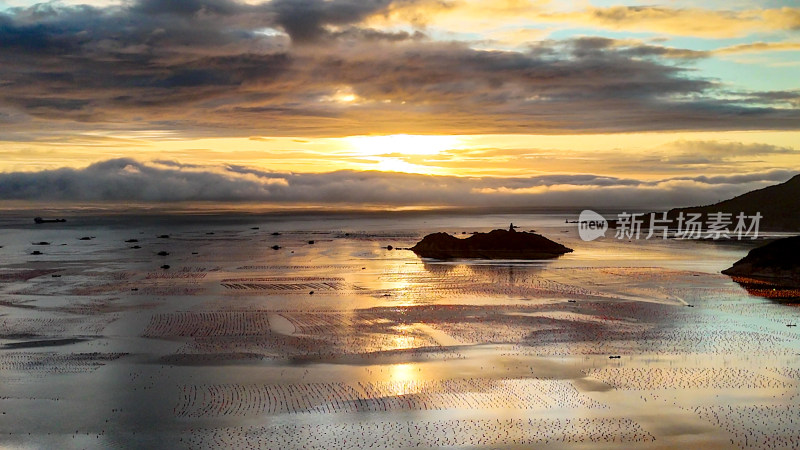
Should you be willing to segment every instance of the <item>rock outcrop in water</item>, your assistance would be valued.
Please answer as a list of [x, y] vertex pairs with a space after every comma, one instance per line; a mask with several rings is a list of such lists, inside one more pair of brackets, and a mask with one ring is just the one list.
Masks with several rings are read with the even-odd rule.
[[545, 259], [554, 258], [574, 250], [534, 233], [512, 231], [512, 230], [494, 230], [488, 233], [478, 233], [464, 239], [458, 238], [443, 232], [430, 234], [426, 236], [411, 249], [418, 255], [422, 257], [441, 259], [466, 258], [485, 259]]
[[796, 236], [777, 240], [752, 250], [745, 257], [738, 261], [731, 267], [723, 271], [722, 274], [773, 279], [797, 280], [800, 286], [800, 236]]
[[730, 276], [752, 294], [770, 298], [800, 298], [800, 236], [796, 236], [777, 240], [752, 250], [743, 258], [722, 273]]

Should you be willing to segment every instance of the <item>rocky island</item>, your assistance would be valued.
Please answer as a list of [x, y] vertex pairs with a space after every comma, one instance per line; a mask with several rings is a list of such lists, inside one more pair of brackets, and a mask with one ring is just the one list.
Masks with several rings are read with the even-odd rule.
[[476, 233], [467, 238], [461, 239], [443, 232], [435, 233], [427, 235], [410, 250], [422, 257], [440, 259], [468, 258], [483, 259], [545, 259], [554, 258], [573, 250], [536, 233], [515, 231], [512, 224], [509, 230], [496, 229], [488, 233]]
[[796, 255], [800, 254], [800, 236], [796, 236], [777, 240], [752, 250], [743, 258], [722, 273], [730, 276], [752, 294], [770, 298], [800, 298], [800, 258]]

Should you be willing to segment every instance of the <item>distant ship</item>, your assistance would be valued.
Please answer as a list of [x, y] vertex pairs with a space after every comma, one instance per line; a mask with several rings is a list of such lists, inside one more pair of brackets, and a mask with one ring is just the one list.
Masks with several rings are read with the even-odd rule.
[[57, 223], [66, 222], [66, 219], [44, 219], [41, 217], [36, 217], [33, 219], [36, 224], [49, 223]]

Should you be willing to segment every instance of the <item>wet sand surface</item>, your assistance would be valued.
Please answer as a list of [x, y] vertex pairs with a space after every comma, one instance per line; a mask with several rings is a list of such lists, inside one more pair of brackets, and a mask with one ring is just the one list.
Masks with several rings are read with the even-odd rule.
[[[382, 220], [371, 217], [244, 217], [237, 221], [203, 217], [138, 221], [82, 218], [62, 224], [4, 223], [0, 243], [0, 448], [292, 448], [523, 447], [544, 444], [557, 448], [669, 448], [796, 448], [800, 446], [800, 335], [798, 306], [754, 298], [719, 271], [746, 254], [748, 246], [707, 242], [579, 240], [575, 229], [558, 216], [409, 216]], [[405, 250], [386, 250], [386, 246], [409, 247], [430, 231], [468, 232], [504, 227], [513, 220], [576, 250], [571, 254], [550, 261], [426, 261]]]

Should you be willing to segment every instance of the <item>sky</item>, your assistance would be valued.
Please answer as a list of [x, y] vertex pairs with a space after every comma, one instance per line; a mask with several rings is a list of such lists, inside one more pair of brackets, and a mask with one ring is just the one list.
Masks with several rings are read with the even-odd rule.
[[0, 0], [0, 202], [31, 201], [65, 204], [100, 201], [123, 206], [127, 202], [260, 202], [265, 204], [427, 206], [562, 206], [575, 205], [661, 207], [707, 204], [788, 179], [800, 171], [800, 10], [796, 1], [672, 1], [420, 0], [317, 0], [51, 1]]

